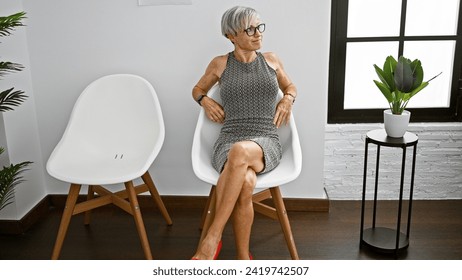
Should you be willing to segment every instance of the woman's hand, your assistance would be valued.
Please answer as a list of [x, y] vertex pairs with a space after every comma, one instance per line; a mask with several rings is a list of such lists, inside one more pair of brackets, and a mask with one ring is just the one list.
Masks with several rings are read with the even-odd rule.
[[283, 95], [285, 96], [281, 99], [277, 105], [275, 115], [273, 122], [276, 126], [278, 128], [283, 124], [287, 124], [289, 123], [292, 109], [293, 101], [292, 97], [289, 95]]
[[204, 108], [207, 118], [214, 122], [220, 123], [224, 123], [225, 115], [224, 110], [222, 106], [214, 100], [212, 98], [205, 96], [202, 100], [200, 105]]

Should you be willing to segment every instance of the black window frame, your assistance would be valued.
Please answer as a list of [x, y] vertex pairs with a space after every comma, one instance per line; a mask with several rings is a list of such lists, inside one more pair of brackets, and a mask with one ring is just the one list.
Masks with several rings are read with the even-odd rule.
[[400, 33], [399, 36], [389, 37], [375, 37], [347, 38], [348, 8], [349, 0], [332, 0], [331, 4], [331, 36], [328, 89], [328, 124], [343, 123], [368, 123], [383, 122], [383, 109], [344, 109], [344, 94], [346, 53], [347, 43], [352, 42], [374, 42], [399, 41], [399, 47], [398, 56], [402, 55], [405, 41], [451, 40], [456, 42], [451, 87], [450, 106], [447, 108], [412, 108], [408, 109], [412, 112], [411, 122], [447, 122], [462, 121], [462, 97], [462, 27], [462, 2], [459, 6], [459, 13], [457, 30], [457, 34], [452, 36], [404, 36], [406, 15], [407, 0], [402, 0], [402, 7]]

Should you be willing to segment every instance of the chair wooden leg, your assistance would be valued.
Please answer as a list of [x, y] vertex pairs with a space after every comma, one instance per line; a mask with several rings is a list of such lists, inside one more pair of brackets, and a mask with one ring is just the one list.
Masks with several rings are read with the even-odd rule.
[[80, 191], [81, 185], [71, 184], [65, 207], [63, 213], [60, 224], [51, 259], [56, 261], [59, 257], [65, 237], [66, 237], [67, 231], [74, 209]]
[[141, 243], [146, 259], [152, 260], [152, 256], [144, 224], [141, 213], [134, 186], [132, 181], [124, 183], [128, 194], [129, 200], [133, 214], [133, 215], [140, 239]]
[[[93, 199], [94, 197], [94, 192], [93, 187], [94, 186], [90, 185], [88, 187], [87, 201], [89, 201]], [[89, 210], [85, 212], [84, 220], [84, 224], [87, 225], [89, 225], [91, 220], [91, 210]]]
[[283, 230], [287, 245], [289, 249], [291, 256], [293, 260], [298, 260], [299, 258], [298, 254], [293, 237], [293, 236], [286, 209], [280, 191], [279, 187], [272, 187], [270, 189], [273, 200], [282, 229]]
[[205, 209], [205, 216], [203, 216], [203, 220], [201, 236], [199, 242], [199, 246], [205, 237], [212, 222], [215, 214], [216, 200], [216, 192], [215, 190], [216, 186], [212, 186], [211, 193], [210, 191], [211, 195], [209, 197], [209, 203], [208, 201], [207, 206]]
[[142, 176], [143, 182], [147, 185], [151, 195], [158, 207], [161, 212], [162, 215], [166, 221], [168, 225], [172, 225], [173, 223], [167, 210], [156, 188], [151, 176], [150, 176], [149, 172], [147, 172]]

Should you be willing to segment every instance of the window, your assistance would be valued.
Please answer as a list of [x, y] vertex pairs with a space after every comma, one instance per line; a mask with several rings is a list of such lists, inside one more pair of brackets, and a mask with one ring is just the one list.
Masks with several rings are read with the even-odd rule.
[[372, 81], [378, 79], [372, 65], [376, 64], [382, 67], [386, 57], [391, 54], [396, 58], [402, 55], [412, 60], [417, 58], [421, 60], [424, 70], [424, 81], [442, 72], [444, 72], [421, 92], [412, 98], [407, 107], [412, 113], [411, 121], [417, 122], [422, 121], [462, 121], [459, 112], [462, 108], [459, 88], [462, 87], [461, 73], [462, 57], [462, 25], [459, 17], [461, 6], [458, 0], [332, 0], [331, 31], [331, 42], [329, 74], [328, 123], [383, 122], [383, 110], [389, 106], [386, 100]]

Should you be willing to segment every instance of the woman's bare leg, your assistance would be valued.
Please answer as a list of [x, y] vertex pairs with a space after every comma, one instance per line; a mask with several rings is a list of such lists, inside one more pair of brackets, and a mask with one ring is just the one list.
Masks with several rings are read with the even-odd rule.
[[254, 170], [249, 168], [246, 177], [244, 184], [239, 197], [235, 206], [233, 213], [233, 227], [235, 238], [236, 247], [237, 255], [237, 259], [244, 260], [248, 260], [250, 256], [249, 253], [250, 235], [254, 217], [254, 212], [252, 199], [253, 193], [256, 183], [256, 174]]
[[234, 144], [231, 148], [228, 155], [228, 159], [221, 174], [217, 183], [216, 192], [216, 207], [215, 216], [206, 236], [202, 242], [194, 257], [198, 259], [213, 259], [214, 254], [221, 237], [224, 228], [233, 211], [243, 188], [249, 168], [257, 172], [261, 171], [264, 167], [263, 152], [259, 145], [252, 141], [242, 141]]

